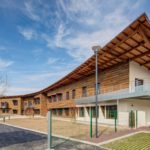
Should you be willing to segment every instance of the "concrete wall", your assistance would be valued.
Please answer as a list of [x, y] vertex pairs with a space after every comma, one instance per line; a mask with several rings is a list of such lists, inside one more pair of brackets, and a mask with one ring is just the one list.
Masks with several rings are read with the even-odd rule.
[[[119, 124], [123, 124], [123, 119], [125, 123], [125, 119], [126, 120], [128, 121], [128, 112], [130, 112], [132, 110], [138, 110], [138, 125], [141, 126], [146, 125], [150, 125], [150, 99], [148, 100], [137, 99], [133, 99], [131, 100], [120, 100], [119, 103]], [[128, 123], [128, 122], [126, 123], [127, 125]]]
[[148, 69], [144, 67], [139, 65], [138, 63], [131, 61], [129, 64], [129, 80], [130, 90], [133, 91], [135, 86], [135, 78], [143, 79], [144, 81], [144, 85], [146, 85], [150, 87], [150, 70], [148, 70]]

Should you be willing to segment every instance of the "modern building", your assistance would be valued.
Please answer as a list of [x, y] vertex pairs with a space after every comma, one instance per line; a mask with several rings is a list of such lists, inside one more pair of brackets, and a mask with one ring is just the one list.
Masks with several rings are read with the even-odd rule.
[[[98, 101], [98, 117], [99, 115], [98, 121], [99, 123], [112, 124], [114, 123], [114, 114], [110, 113], [113, 111], [117, 111], [118, 124], [123, 125], [128, 125], [129, 123], [130, 112], [134, 111], [137, 123], [137, 126], [141, 126], [150, 125], [150, 56], [150, 23], [148, 17], [144, 14], [143, 14], [139, 17], [121, 32], [113, 39], [104, 46], [100, 51], [98, 55], [98, 63], [99, 69], [98, 86], [99, 90]], [[25, 105], [30, 106], [30, 101], [32, 104], [38, 103], [39, 107], [34, 107], [34, 113], [40, 114], [45, 116], [47, 109], [52, 109], [53, 115], [57, 117], [64, 117], [73, 118], [77, 121], [82, 122], [89, 122], [90, 118], [90, 112], [92, 109], [94, 119], [95, 115], [95, 57], [94, 55], [91, 57], [78, 67], [59, 81], [44, 89], [36, 93], [20, 96], [17, 98], [21, 98], [21, 114], [24, 114], [25, 110]], [[10, 100], [8, 96], [4, 99], [11, 102], [14, 98]], [[1, 104], [4, 102], [3, 98], [0, 98]], [[15, 108], [13, 106], [12, 110]]]

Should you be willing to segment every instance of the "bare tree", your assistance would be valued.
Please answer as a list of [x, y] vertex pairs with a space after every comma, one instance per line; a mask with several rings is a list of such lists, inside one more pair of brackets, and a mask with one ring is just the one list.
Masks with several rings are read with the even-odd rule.
[[0, 97], [4, 96], [5, 92], [6, 93], [8, 86], [8, 81], [7, 74], [2, 74], [1, 72], [0, 77]]

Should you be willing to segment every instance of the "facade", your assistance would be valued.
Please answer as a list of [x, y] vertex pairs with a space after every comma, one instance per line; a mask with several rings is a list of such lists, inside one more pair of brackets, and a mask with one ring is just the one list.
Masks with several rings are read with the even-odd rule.
[[[134, 112], [134, 115], [136, 119], [136, 123], [138, 127], [141, 126], [150, 125], [150, 55], [150, 23], [146, 14], [143, 14], [139, 17], [107, 44], [101, 49], [98, 55], [98, 64], [99, 68], [98, 85], [99, 90], [98, 91], [99, 95], [98, 96], [98, 122], [106, 124], [114, 124], [114, 119], [115, 115], [111, 112], [117, 112], [117, 119], [119, 125], [129, 125], [130, 111]], [[92, 56], [82, 64], [70, 73], [60, 80], [48, 87], [38, 92], [30, 94], [13, 97], [4, 97], [0, 98], [1, 108], [1, 113], [5, 113], [3, 109], [4, 105], [3, 103], [5, 102], [9, 103], [7, 107], [9, 111], [8, 113], [16, 112], [15, 107], [12, 103], [15, 97], [19, 102], [17, 114], [29, 114], [46, 115], [48, 109], [52, 109], [53, 116], [61, 118], [72, 118], [79, 122], [83, 122], [85, 123], [90, 121], [90, 114], [92, 110], [93, 121], [95, 118], [96, 111], [95, 106], [95, 58], [96, 57]]]

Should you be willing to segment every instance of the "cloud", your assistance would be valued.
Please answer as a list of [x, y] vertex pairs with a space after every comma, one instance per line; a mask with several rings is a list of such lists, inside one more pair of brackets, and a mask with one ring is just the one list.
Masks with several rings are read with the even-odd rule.
[[47, 64], [48, 63], [50, 65], [55, 63], [59, 60], [57, 58], [53, 58], [52, 57], [48, 58]]
[[34, 29], [30, 28], [26, 28], [18, 27], [18, 29], [20, 33], [25, 39], [30, 40], [32, 39], [36, 39], [38, 35], [36, 31]]
[[97, 21], [97, 19], [100, 15], [101, 17], [101, 12], [99, 11], [101, 6], [101, 1], [99, 0], [92, 0], [92, 2], [89, 0], [73, 0], [69, 1], [59, 0], [61, 1], [57, 1], [57, 5], [60, 10], [61, 11], [62, 11], [66, 14], [67, 18], [71, 20], [72, 21], [76, 21], [80, 23], [83, 23], [89, 25], [94, 25]]
[[10, 60], [5, 60], [0, 58], [0, 70], [3, 69], [4, 69], [12, 65], [14, 62]]
[[27, 11], [24, 11], [29, 18], [36, 21], [40, 21], [40, 17], [37, 13], [36, 15], [36, 11], [33, 6], [35, 5], [31, 2], [33, 1], [25, 1], [24, 6], [25, 4], [25, 10]]
[[37, 91], [41, 89], [39, 88], [35, 88], [31, 87], [33, 88], [22, 87], [10, 86], [12, 87], [8, 87], [8, 89], [6, 91], [5, 95], [9, 95], [7, 96], [13, 95], [26, 94], [32, 93], [33, 92], [37, 92]]

